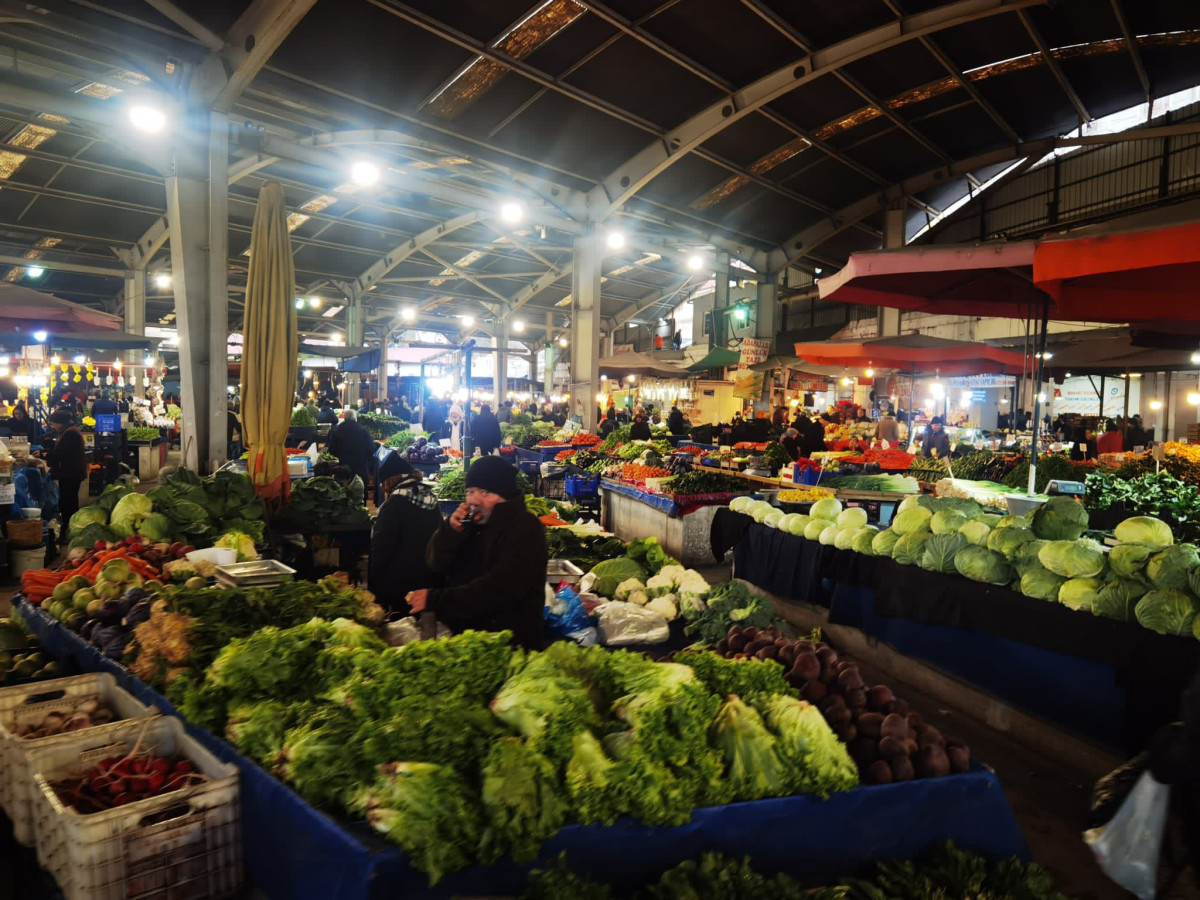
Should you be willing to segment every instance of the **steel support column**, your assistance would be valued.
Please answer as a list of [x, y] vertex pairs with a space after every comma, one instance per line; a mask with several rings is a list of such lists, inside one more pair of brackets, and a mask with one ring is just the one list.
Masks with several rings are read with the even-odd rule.
[[553, 392], [555, 382], [554, 378], [555, 358], [556, 353], [555, 348], [553, 330], [554, 317], [552, 311], [546, 311], [545, 316], [544, 348], [543, 359], [544, 368], [543, 389], [546, 396]]
[[198, 114], [192, 121], [205, 121], [209, 127], [180, 134], [173, 150], [172, 166], [165, 183], [171, 239], [172, 274], [180, 337], [182, 431], [181, 435], [182, 463], [187, 467], [206, 473], [226, 458], [225, 431], [226, 419], [227, 262], [226, 169], [228, 137], [225, 116]]
[[[130, 334], [145, 335], [145, 270], [139, 260], [138, 267], [127, 271], [124, 283], [124, 330]], [[139, 350], [127, 350], [125, 355], [123, 376], [134, 384], [134, 395], [141, 386], [144, 369], [142, 363], [144, 352]]]
[[494, 368], [493, 385], [494, 398], [493, 411], [497, 410], [504, 401], [507, 390], [507, 367], [510, 326], [507, 318], [500, 323], [499, 332], [494, 339], [496, 348]]
[[572, 365], [570, 392], [574, 401], [573, 408], [582, 419], [582, 426], [585, 431], [594, 431], [597, 426], [595, 396], [599, 389], [601, 274], [602, 250], [599, 236], [594, 232], [576, 239], [572, 275], [572, 319], [571, 323]]
[[[363, 309], [361, 299], [355, 298], [346, 307], [347, 320], [346, 333], [346, 342], [347, 348], [360, 349], [363, 343]], [[361, 396], [361, 376], [354, 372], [345, 372], [345, 387], [344, 403], [347, 408], [355, 408]]]
[[388, 368], [388, 359], [389, 347], [394, 335], [393, 331], [384, 331], [381, 336], [381, 356], [377, 374], [377, 405], [386, 406], [389, 399]]

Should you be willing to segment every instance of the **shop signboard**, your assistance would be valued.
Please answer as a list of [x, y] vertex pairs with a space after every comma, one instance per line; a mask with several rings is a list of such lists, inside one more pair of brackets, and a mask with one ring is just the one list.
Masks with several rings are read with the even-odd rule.
[[828, 390], [829, 382], [825, 378], [798, 371], [789, 371], [787, 386], [788, 391], [797, 393], [822, 392]]
[[[1078, 376], [1065, 379], [1062, 385], [1054, 388], [1053, 414], [1099, 415], [1100, 411], [1101, 378], [1097, 376]], [[1103, 410], [1105, 416], [1115, 416], [1124, 414], [1126, 383], [1122, 378], [1105, 378], [1103, 384], [1104, 401]], [[1130, 387], [1129, 408], [1131, 412], [1138, 411], [1140, 399], [1139, 382], [1135, 379]]]
[[1010, 388], [1015, 386], [1016, 382], [1015, 376], [1003, 375], [972, 375], [968, 376], [954, 376], [947, 379], [948, 385], [953, 388], [981, 389], [996, 388]]
[[738, 398], [754, 400], [760, 399], [764, 391], [765, 373], [743, 368], [736, 370], [733, 374], [733, 395]]
[[766, 360], [770, 352], [771, 346], [771, 340], [746, 338], [742, 341], [740, 354], [739, 369], [745, 369], [752, 365], [760, 363]]

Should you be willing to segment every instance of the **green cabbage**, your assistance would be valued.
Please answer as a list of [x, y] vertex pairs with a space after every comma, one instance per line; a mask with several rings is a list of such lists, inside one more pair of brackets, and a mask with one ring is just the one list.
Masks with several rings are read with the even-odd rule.
[[841, 502], [834, 498], [824, 498], [813, 503], [809, 514], [814, 518], [818, 518], [828, 520], [832, 522], [836, 520], [842, 511], [842, 506]]
[[890, 528], [879, 532], [873, 537], [871, 544], [874, 555], [888, 557], [892, 557], [894, 548], [901, 536], [896, 532]]
[[893, 519], [892, 526], [901, 536], [918, 531], [929, 531], [929, 524], [933, 514], [925, 507], [914, 507], [897, 513]]
[[1155, 551], [1153, 547], [1136, 543], [1122, 543], [1112, 548], [1109, 554], [1109, 560], [1110, 566], [1115, 573], [1126, 578], [1138, 578], [1144, 576], [1147, 563]]
[[1001, 554], [980, 546], [969, 545], [958, 551], [955, 557], [955, 566], [959, 574], [974, 581], [999, 585], [1007, 584], [1012, 580], [1010, 567]]
[[850, 550], [853, 539], [859, 528], [854, 526], [850, 526], [846, 527], [838, 526], [838, 530], [834, 540], [834, 545], [836, 549], [843, 550]]
[[161, 513], [151, 513], [143, 518], [138, 527], [138, 533], [148, 539], [155, 542], [170, 541], [173, 534], [173, 527], [169, 518]]
[[214, 547], [233, 549], [237, 551], [237, 558], [239, 562], [250, 561], [258, 559], [258, 553], [253, 538], [246, 534], [236, 531], [229, 531], [224, 534], [215, 542]]
[[803, 537], [807, 540], [819, 540], [821, 534], [834, 523], [832, 521], [813, 516], [805, 527]]
[[787, 527], [788, 532], [795, 536], [803, 537], [805, 529], [811, 520], [810, 516], [802, 514], [792, 514], [794, 515]]
[[1035, 533], [1026, 527], [1013, 526], [1002, 528], [997, 528], [988, 536], [987, 548], [1003, 555], [1006, 559], [1011, 560], [1015, 552], [1021, 544], [1035, 540]]
[[822, 531], [818, 538], [818, 540], [821, 545], [833, 546], [836, 540], [839, 531], [836, 524], [831, 524]]
[[1042, 567], [1038, 566], [1027, 571], [1021, 575], [1019, 584], [1020, 592], [1027, 597], [1050, 601], [1058, 601], [1060, 587], [1067, 581], [1064, 577], [1057, 575]]
[[987, 524], [981, 521], [973, 520], [964, 524], [958, 533], [964, 536], [968, 543], [985, 547], [991, 530]]
[[932, 534], [928, 531], [920, 530], [901, 536], [896, 542], [893, 548], [892, 557], [897, 563], [908, 565], [919, 565], [923, 557], [925, 542], [931, 538]]
[[79, 510], [71, 516], [68, 525], [69, 531], [74, 532], [80, 530], [90, 524], [108, 525], [108, 519], [107, 512], [95, 505], [90, 505]]
[[612, 597], [620, 583], [630, 578], [634, 578], [644, 582], [647, 577], [646, 571], [635, 561], [625, 556], [600, 562], [589, 571], [597, 577], [592, 591], [606, 597]]
[[1099, 578], [1071, 578], [1064, 582], [1059, 591], [1058, 599], [1060, 603], [1071, 609], [1093, 611], [1096, 603], [1099, 591], [1103, 588], [1104, 584]]
[[955, 559], [956, 553], [968, 545], [967, 539], [960, 534], [935, 534], [925, 542], [920, 566], [926, 570], [949, 574], [956, 574]]
[[1200, 566], [1200, 553], [1194, 544], [1178, 544], [1166, 548], [1151, 556], [1146, 567], [1146, 574], [1155, 588], [1162, 590], [1169, 589], [1182, 590], [1188, 587], [1190, 571]]
[[865, 526], [867, 524], [868, 516], [867, 511], [860, 507], [851, 507], [843, 510], [838, 516], [835, 523], [841, 528], [845, 528], [849, 527], [858, 528]]
[[1193, 633], [1197, 610], [1196, 600], [1189, 594], [1181, 590], [1168, 589], [1150, 591], [1137, 602], [1135, 609], [1136, 619], [1142, 626], [1159, 633], [1182, 636]]
[[1136, 516], [1125, 519], [1114, 528], [1114, 535], [1120, 543], [1142, 544], [1150, 547], [1159, 548], [1171, 546], [1175, 541], [1169, 525], [1157, 518], [1146, 516]]
[[877, 529], [870, 526], [866, 526], [855, 531], [851, 543], [850, 549], [858, 553], [870, 556], [876, 555], [873, 548], [873, 542], [877, 535], [881, 533]]
[[1123, 621], [1133, 621], [1136, 604], [1147, 591], [1147, 587], [1141, 582], [1117, 577], [1106, 582], [1099, 592], [1093, 608], [1095, 614]]
[[989, 513], [982, 513], [973, 518], [972, 521], [984, 524], [991, 530], [997, 527], [1004, 517], [997, 514]]
[[1101, 575], [1105, 569], [1106, 561], [1101, 545], [1091, 540], [1073, 540], [1071, 541], [1049, 541], [1039, 552], [1039, 559], [1042, 565], [1051, 571], [1068, 578], [1093, 577]]
[[783, 518], [784, 514], [781, 510], [776, 509], [771, 512], [766, 514], [762, 520], [762, 524], [770, 528], [778, 528], [780, 520]]
[[930, 523], [932, 532], [936, 535], [957, 534], [969, 521], [968, 517], [953, 509], [943, 509], [933, 514]]
[[1025, 528], [1029, 527], [1029, 522], [1024, 516], [1007, 515], [1000, 518], [992, 527], [996, 529], [1012, 527], [1021, 527]]
[[1039, 558], [1040, 549], [1049, 542], [1035, 539], [1020, 544], [1013, 553], [1010, 560], [1018, 576], [1023, 576], [1026, 572], [1036, 569], [1044, 569]]
[[970, 498], [954, 497], [942, 497], [935, 500], [934, 510], [935, 514], [940, 511], [952, 511], [963, 515], [968, 521], [982, 513], [983, 507], [976, 501]]
[[1036, 508], [1032, 517], [1032, 529], [1037, 537], [1048, 540], [1074, 540], [1081, 537], [1087, 529], [1089, 519], [1087, 511], [1083, 504], [1070, 497], [1058, 496], [1051, 498]]
[[131, 493], [122, 497], [113, 508], [109, 524], [113, 531], [122, 538], [128, 537], [137, 532], [142, 520], [153, 512], [152, 500], [144, 494]]

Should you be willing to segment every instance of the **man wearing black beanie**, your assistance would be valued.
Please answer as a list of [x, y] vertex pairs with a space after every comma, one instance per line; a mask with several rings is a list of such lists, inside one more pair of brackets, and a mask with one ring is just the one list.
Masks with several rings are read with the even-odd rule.
[[466, 501], [436, 530], [427, 547], [427, 561], [431, 570], [446, 575], [447, 587], [411, 592], [407, 598], [413, 615], [428, 609], [455, 632], [467, 630], [512, 631], [516, 645], [538, 650], [543, 644], [543, 612], [547, 555], [544, 526], [526, 510], [522, 494], [516, 484], [516, 468], [499, 456], [486, 456], [471, 463], [466, 474]]

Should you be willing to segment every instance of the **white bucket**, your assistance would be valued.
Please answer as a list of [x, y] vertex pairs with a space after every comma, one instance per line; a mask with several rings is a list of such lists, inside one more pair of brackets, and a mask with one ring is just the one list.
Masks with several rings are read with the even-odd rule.
[[46, 548], [42, 546], [34, 549], [10, 549], [9, 553], [11, 577], [19, 579], [26, 571], [44, 568], [45, 564]]

